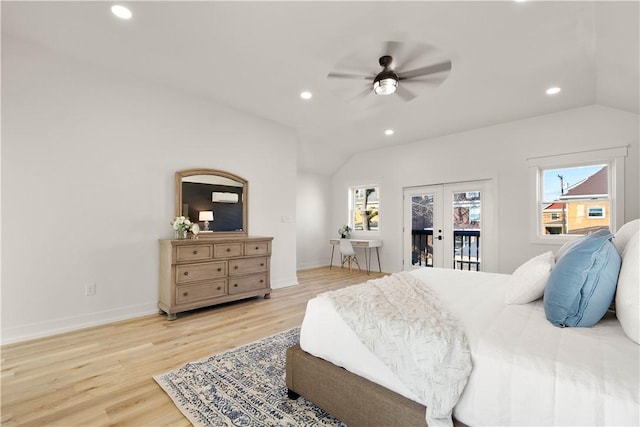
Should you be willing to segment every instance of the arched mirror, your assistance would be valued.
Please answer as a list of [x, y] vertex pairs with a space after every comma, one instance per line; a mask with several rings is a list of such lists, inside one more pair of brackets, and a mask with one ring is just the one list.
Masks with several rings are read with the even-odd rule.
[[176, 172], [175, 178], [176, 192], [176, 216], [187, 216], [191, 221], [199, 224], [200, 230], [199, 237], [214, 237], [224, 235], [247, 235], [248, 189], [248, 181], [238, 176], [224, 171], [209, 169], [190, 169]]

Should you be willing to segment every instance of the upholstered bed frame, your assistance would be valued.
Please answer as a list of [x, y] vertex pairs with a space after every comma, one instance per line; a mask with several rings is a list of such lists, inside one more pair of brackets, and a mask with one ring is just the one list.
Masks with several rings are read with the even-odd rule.
[[[425, 407], [383, 387], [324, 360], [303, 351], [298, 344], [286, 350], [286, 385], [291, 399], [302, 396], [351, 427], [397, 426], [408, 427], [426, 427]], [[463, 427], [466, 426], [454, 420], [454, 426]]]

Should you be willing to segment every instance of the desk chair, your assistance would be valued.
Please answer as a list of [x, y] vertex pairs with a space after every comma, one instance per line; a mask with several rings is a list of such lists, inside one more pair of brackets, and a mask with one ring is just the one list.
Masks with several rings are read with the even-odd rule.
[[358, 267], [359, 271], [361, 271], [360, 265], [350, 240], [342, 238], [344, 239], [340, 239], [341, 264], [341, 268], [343, 268], [346, 261], [348, 263], [349, 272], [353, 271], [352, 270], [352, 262], [356, 261], [355, 262]]

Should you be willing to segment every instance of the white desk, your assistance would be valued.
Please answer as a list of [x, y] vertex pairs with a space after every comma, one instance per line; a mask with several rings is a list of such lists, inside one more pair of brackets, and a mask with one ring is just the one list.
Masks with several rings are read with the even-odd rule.
[[[382, 240], [378, 239], [348, 239], [351, 243], [354, 249], [359, 248], [364, 248], [365, 252], [365, 260], [367, 272], [369, 275], [371, 267], [371, 249], [375, 247], [379, 269], [381, 273], [381, 266], [379, 253], [379, 249], [382, 245]], [[339, 246], [341, 240], [337, 238], [335, 239], [330, 239], [331, 251], [330, 269], [332, 268], [333, 264], [334, 251], [336, 246]]]

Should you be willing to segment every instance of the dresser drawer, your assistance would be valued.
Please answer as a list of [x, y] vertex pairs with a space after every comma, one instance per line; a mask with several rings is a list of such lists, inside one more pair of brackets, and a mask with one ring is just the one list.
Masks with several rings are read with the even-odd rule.
[[198, 261], [202, 260], [211, 259], [213, 254], [213, 249], [212, 245], [187, 245], [183, 246], [176, 246], [176, 262], [193, 261]]
[[213, 248], [214, 258], [225, 258], [239, 256], [243, 255], [243, 243], [222, 243], [220, 244], [214, 244], [214, 250]]
[[224, 260], [219, 262], [215, 262], [195, 264], [176, 265], [176, 284], [186, 283], [223, 277], [227, 276], [227, 264]]
[[246, 277], [234, 278], [230, 279], [229, 284], [229, 294], [236, 294], [258, 289], [267, 288], [267, 274], [260, 274]]
[[240, 275], [254, 273], [263, 272], [268, 270], [268, 258], [264, 257], [258, 257], [254, 258], [250, 258], [230, 260], [229, 263], [229, 275]]
[[188, 285], [176, 287], [176, 304], [183, 304], [225, 295], [227, 294], [226, 289], [226, 278], [195, 285]]
[[269, 242], [258, 242], [254, 243], [244, 243], [244, 255], [250, 256], [251, 255], [266, 255], [270, 253], [269, 248]]

